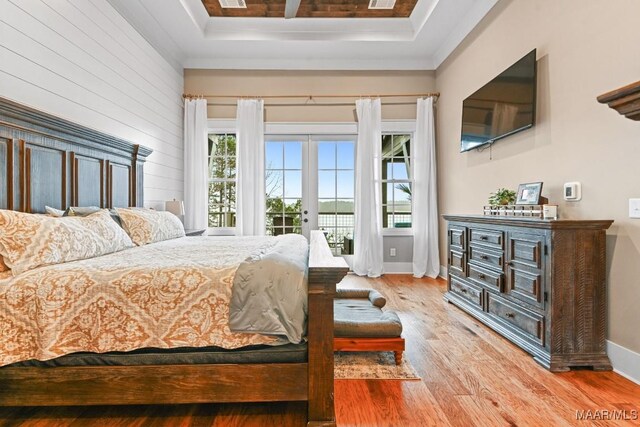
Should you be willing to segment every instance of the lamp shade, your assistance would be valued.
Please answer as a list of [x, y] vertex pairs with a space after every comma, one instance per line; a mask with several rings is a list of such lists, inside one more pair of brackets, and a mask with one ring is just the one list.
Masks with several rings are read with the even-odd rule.
[[175, 200], [165, 202], [165, 210], [172, 213], [177, 216], [179, 217], [185, 214], [184, 204], [182, 200]]

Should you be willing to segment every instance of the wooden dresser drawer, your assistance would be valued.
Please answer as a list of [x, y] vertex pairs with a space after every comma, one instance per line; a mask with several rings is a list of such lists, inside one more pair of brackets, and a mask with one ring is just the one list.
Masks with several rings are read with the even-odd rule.
[[488, 269], [484, 269], [476, 265], [470, 264], [468, 267], [468, 272], [467, 277], [472, 281], [478, 283], [478, 284], [487, 288], [498, 292], [502, 292], [503, 288], [503, 274], [498, 272], [493, 271]]
[[469, 228], [470, 243], [477, 243], [500, 250], [504, 250], [504, 232], [500, 231], [474, 228]]
[[529, 338], [538, 344], [544, 347], [544, 316], [529, 310], [520, 307], [501, 297], [486, 293], [487, 303], [487, 311], [492, 315], [508, 323], [511, 328]]
[[455, 250], [450, 250], [449, 255], [449, 267], [449, 273], [462, 277], [466, 277], [466, 267], [467, 269], [466, 260], [466, 254]]
[[466, 250], [466, 227], [450, 226], [448, 230], [448, 241], [450, 249], [455, 250], [462, 252]]
[[455, 277], [450, 275], [449, 279], [450, 281], [450, 292], [451, 292], [467, 300], [482, 309], [483, 307], [483, 294], [482, 289], [470, 284], [464, 282]]
[[516, 268], [510, 265], [508, 268], [506, 292], [513, 297], [521, 301], [532, 305], [537, 308], [543, 308], [543, 278], [540, 271], [533, 271]]
[[470, 263], [474, 263], [483, 267], [496, 269], [502, 271], [504, 264], [504, 252], [496, 252], [475, 246], [469, 246], [469, 259]]
[[542, 260], [544, 244], [544, 236], [529, 234], [512, 232], [509, 236], [509, 250], [510, 260], [523, 267], [524, 266], [535, 269], [540, 269], [542, 265]]

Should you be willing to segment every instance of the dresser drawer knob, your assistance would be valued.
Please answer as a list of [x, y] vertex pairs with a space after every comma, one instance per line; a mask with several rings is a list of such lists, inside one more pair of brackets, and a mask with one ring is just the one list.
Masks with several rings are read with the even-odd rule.
[[480, 257], [479, 255], [480, 259], [487, 260], [488, 258], [488, 256], [486, 255], [480, 255]]
[[505, 312], [505, 316], [509, 318], [513, 318], [515, 317], [515, 313], [511, 312], [507, 312], [506, 314]]
[[467, 293], [467, 290], [465, 289], [461, 289], [462, 294], [463, 293]]
[[478, 278], [483, 280], [485, 279], [485, 275], [481, 273], [478, 275]]
[[479, 237], [481, 238], [480, 239], [484, 241], [488, 240], [488, 237], [484, 235], [483, 235]]

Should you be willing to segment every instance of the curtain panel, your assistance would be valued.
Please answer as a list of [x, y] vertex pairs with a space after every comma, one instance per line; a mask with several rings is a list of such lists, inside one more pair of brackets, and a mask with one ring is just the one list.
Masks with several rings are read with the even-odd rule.
[[413, 246], [413, 276], [419, 278], [425, 275], [434, 278], [439, 275], [438, 213], [437, 200], [437, 181], [435, 138], [434, 103], [434, 96], [424, 99], [417, 99], [417, 110], [416, 131], [412, 148], [414, 181], [412, 194], [413, 212], [412, 224], [414, 237]]
[[243, 236], [256, 236], [265, 234], [266, 219], [265, 182], [264, 114], [264, 107], [263, 100], [251, 99], [238, 99], [236, 125], [237, 129], [236, 140], [237, 161], [236, 208], [236, 234]]
[[197, 99], [193, 100], [185, 99], [184, 108], [184, 223], [185, 229], [204, 229], [208, 227], [208, 169], [207, 158], [208, 154], [207, 133], [207, 103], [205, 99]]
[[381, 195], [381, 145], [382, 141], [381, 128], [381, 104], [380, 99], [364, 99], [356, 101], [356, 108], [358, 120], [358, 134], [356, 148], [356, 161], [355, 174], [356, 178], [355, 199], [354, 249], [353, 270], [358, 275], [373, 277], [378, 277], [383, 274], [382, 200]]

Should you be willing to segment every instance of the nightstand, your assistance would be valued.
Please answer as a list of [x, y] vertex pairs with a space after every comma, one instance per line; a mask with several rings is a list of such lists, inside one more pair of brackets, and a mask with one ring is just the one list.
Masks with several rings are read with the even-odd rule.
[[185, 229], [185, 235], [188, 236], [201, 236], [207, 230], [203, 229], [191, 229], [189, 230]]

